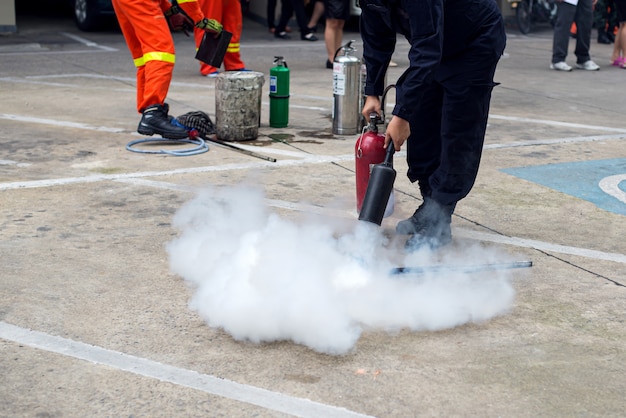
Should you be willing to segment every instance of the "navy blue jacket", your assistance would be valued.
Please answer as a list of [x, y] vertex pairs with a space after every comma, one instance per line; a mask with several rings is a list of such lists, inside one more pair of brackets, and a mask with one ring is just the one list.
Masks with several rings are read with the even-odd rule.
[[396, 105], [393, 114], [408, 120], [421, 97], [421, 87], [432, 80], [442, 63], [453, 57], [466, 52], [470, 48], [480, 48], [482, 42], [486, 48], [503, 52], [505, 39], [490, 39], [489, 30], [495, 25], [502, 25], [501, 13], [494, 0], [360, 0], [361, 10], [361, 34], [364, 44], [363, 56], [367, 66], [367, 74], [365, 94], [381, 96], [384, 90], [384, 75], [395, 48], [396, 32], [404, 35], [410, 43], [409, 66], [396, 83]]

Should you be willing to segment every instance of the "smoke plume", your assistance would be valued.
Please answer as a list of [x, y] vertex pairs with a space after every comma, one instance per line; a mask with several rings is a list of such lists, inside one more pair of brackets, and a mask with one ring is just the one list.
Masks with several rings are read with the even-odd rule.
[[[356, 221], [348, 230], [340, 233], [321, 219], [294, 222], [269, 211], [261, 191], [252, 187], [239, 186], [225, 189], [206, 189], [180, 209], [174, 218], [174, 225], [182, 233], [167, 246], [172, 272], [181, 276], [192, 285], [194, 292], [190, 305], [211, 327], [222, 328], [236, 339], [255, 343], [290, 340], [319, 352], [336, 355], [351, 352], [363, 331], [440, 330], [471, 322], [481, 322], [508, 311], [514, 299], [514, 291], [505, 274], [439, 272], [410, 277], [389, 275], [390, 269], [401, 263], [414, 266], [463, 262], [457, 252], [447, 260], [444, 252], [421, 251], [407, 255], [387, 248], [389, 242], [375, 225]], [[473, 262], [492, 262], [501, 255], [475, 248], [464, 250], [462, 258]]]

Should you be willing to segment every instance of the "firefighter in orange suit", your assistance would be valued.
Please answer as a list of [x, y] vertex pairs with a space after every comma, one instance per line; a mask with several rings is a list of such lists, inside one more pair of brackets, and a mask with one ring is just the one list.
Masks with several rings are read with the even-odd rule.
[[[240, 0], [198, 0], [202, 11], [208, 18], [214, 19], [222, 23], [225, 30], [232, 33], [232, 37], [227, 48], [223, 63], [225, 70], [230, 71], [244, 70], [245, 66], [240, 56], [240, 38], [242, 30], [242, 13]], [[219, 73], [219, 69], [202, 62], [200, 63], [200, 73], [205, 76], [214, 77]], [[193, 31], [197, 50], [202, 40], [204, 32], [197, 29]]]
[[222, 26], [218, 21], [205, 18], [196, 0], [174, 0], [173, 4], [166, 0], [113, 0], [112, 3], [121, 29], [137, 69], [136, 79], [137, 97], [137, 111], [143, 115], [137, 129], [141, 135], [158, 134], [167, 139], [185, 139], [188, 135], [187, 129], [171, 124], [168, 114], [168, 107], [165, 101], [172, 77], [175, 60], [174, 42], [170, 30], [191, 30], [196, 28], [218, 34], [222, 31]]

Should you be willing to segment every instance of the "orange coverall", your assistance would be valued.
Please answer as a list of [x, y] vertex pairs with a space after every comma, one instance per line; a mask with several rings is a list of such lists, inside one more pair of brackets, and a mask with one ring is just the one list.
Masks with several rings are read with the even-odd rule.
[[[240, 38], [242, 30], [242, 13], [240, 0], [199, 0], [201, 10], [207, 18], [216, 20], [222, 23], [224, 30], [232, 33], [232, 37], [227, 48], [223, 63], [224, 67], [226, 71], [240, 70], [246, 68], [240, 56]], [[200, 62], [200, 71], [202, 75], [207, 75], [218, 71], [218, 69], [205, 63]], [[195, 28], [194, 33], [196, 49], [198, 49], [203, 37], [205, 31]]]
[[[137, 109], [140, 114], [148, 106], [157, 104], [163, 105], [167, 95], [172, 76], [175, 60], [175, 53], [174, 42], [164, 14], [172, 5], [168, 0], [111, 0], [121, 29], [137, 69], [136, 79], [137, 89]], [[201, 21], [204, 17], [196, 0], [178, 0], [179, 7], [184, 10], [195, 23]]]

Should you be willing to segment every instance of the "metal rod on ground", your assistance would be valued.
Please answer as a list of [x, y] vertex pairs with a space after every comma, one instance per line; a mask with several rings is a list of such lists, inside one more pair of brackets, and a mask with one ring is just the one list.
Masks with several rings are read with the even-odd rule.
[[259, 154], [252, 151], [246, 150], [229, 143], [216, 139], [211, 138], [207, 137], [205, 139], [216, 144], [224, 146], [238, 151], [247, 155], [266, 160], [272, 162], [278, 161], [274, 158]]
[[450, 272], [457, 272], [468, 273], [484, 271], [503, 270], [532, 267], [532, 261], [516, 261], [518, 262], [498, 263], [493, 263], [470, 265], [453, 265], [449, 266], [443, 265], [438, 265], [418, 267], [398, 267], [391, 269], [390, 274], [394, 275], [411, 274], [441, 273]]

